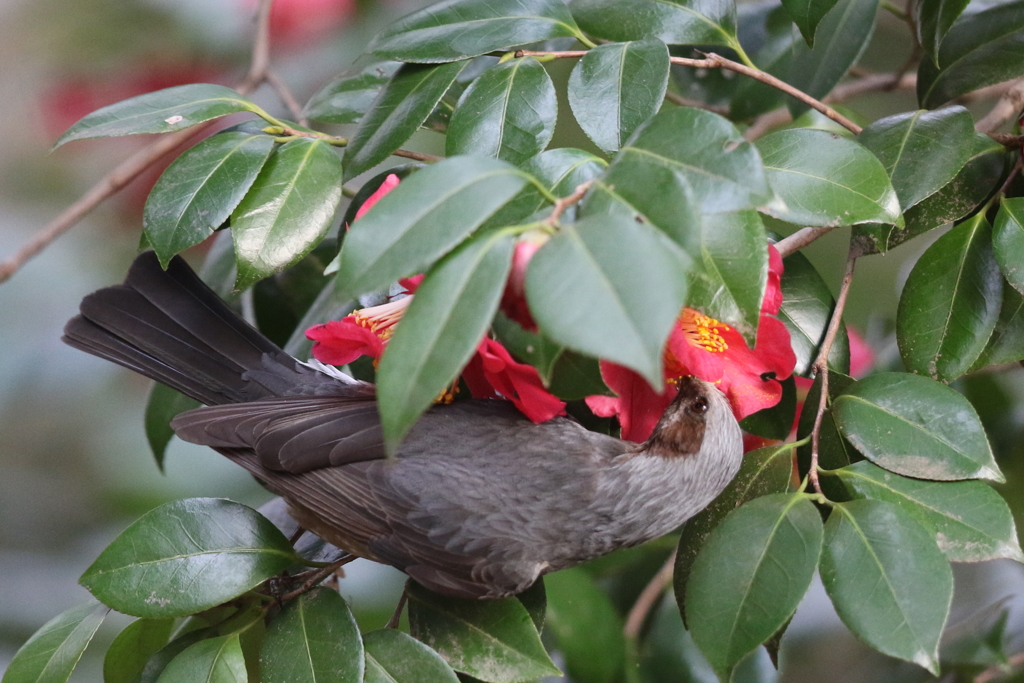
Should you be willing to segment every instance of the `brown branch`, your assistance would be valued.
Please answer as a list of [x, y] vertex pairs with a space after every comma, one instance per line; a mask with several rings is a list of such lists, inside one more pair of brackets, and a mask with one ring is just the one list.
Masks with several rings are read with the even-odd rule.
[[755, 119], [753, 123], [744, 131], [743, 135], [746, 140], [751, 141], [756, 140], [773, 128], [788, 122], [792, 119], [791, 114], [787, 108], [783, 107], [762, 115]]
[[901, 74], [893, 73], [891, 74], [868, 74], [854, 80], [838, 85], [822, 100], [826, 103], [840, 103], [866, 93], [876, 91], [907, 90], [916, 88], [917, 76], [913, 73]]
[[309, 577], [300, 587], [281, 596], [279, 601], [284, 602], [294, 599], [307, 592], [320, 583], [337, 572], [342, 566], [359, 558], [355, 555], [347, 555], [327, 566], [308, 573]]
[[987, 683], [1001, 676], [1004, 676], [1012, 672], [1017, 667], [1024, 665], [1024, 652], [1020, 652], [1010, 657], [1005, 664], [995, 665], [979, 674], [973, 679], [975, 683]]
[[237, 89], [244, 94], [257, 88], [265, 81], [270, 63], [270, 17], [273, 0], [259, 0], [256, 13], [254, 19], [256, 26], [255, 34], [248, 73], [246, 77]]
[[391, 618], [390, 618], [385, 627], [392, 629], [396, 629], [399, 627], [402, 613], [408, 600], [408, 582], [402, 592], [402, 593]]
[[797, 251], [810, 244], [825, 234], [841, 226], [827, 226], [823, 227], [805, 227], [784, 238], [774, 245], [783, 258]]
[[976, 123], [975, 129], [980, 132], [991, 135], [1007, 121], [1017, 116], [1024, 107], [1024, 79], [1018, 79], [1005, 91], [996, 104], [985, 116]]
[[645, 587], [639, 596], [628, 614], [623, 630], [624, 637], [628, 640], [633, 640], [637, 639], [648, 615], [662, 594], [671, 584], [676, 556], [676, 552], [674, 550], [663, 566]]
[[277, 76], [275, 72], [268, 69], [266, 72], [266, 82], [270, 84], [277, 94], [284, 105], [292, 116], [300, 125], [307, 126], [309, 122], [302, 115], [302, 107], [295, 98], [285, 82]]
[[428, 163], [432, 163], [440, 161], [444, 159], [444, 157], [401, 149], [391, 152], [391, 155], [411, 159]]
[[557, 224], [559, 219], [568, 207], [580, 201], [594, 182], [592, 180], [579, 184], [570, 195], [558, 199], [554, 204], [552, 213], [543, 221], [554, 228]]
[[729, 107], [720, 105], [713, 105], [687, 98], [672, 92], [666, 92], [665, 99], [679, 106], [685, 106], [703, 109], [725, 116], [729, 114]]

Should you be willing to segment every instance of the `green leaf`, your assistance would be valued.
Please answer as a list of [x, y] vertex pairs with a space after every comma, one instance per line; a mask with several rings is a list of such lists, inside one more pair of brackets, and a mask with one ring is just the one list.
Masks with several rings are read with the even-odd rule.
[[770, 637], [789, 620], [808, 588], [817, 566], [822, 544], [822, 521], [815, 507], [802, 494], [775, 494], [757, 499], [730, 513], [710, 535], [694, 562], [686, 589], [686, 617], [691, 635], [714, 669], [721, 674], [731, 670], [744, 656]]
[[408, 15], [392, 24], [373, 39], [367, 49], [377, 55], [398, 61], [420, 63], [450, 62], [557, 37], [580, 37], [581, 33], [562, 0], [445, 0]]
[[142, 617], [169, 617], [187, 615], [215, 606], [240, 595], [299, 561], [288, 542], [278, 529], [252, 509], [224, 499], [196, 498], [166, 504], [147, 513], [131, 525], [110, 544], [80, 578], [80, 583], [107, 605], [126, 614]]
[[[878, 0], [839, 0], [819, 23], [815, 33], [814, 48], [809, 48], [805, 43], [795, 42], [788, 75], [784, 80], [798, 89], [817, 99], [826, 96], [851, 67], [855, 65], [869, 44], [874, 28]], [[789, 102], [789, 108], [795, 118], [809, 109], [808, 105], [791, 98]]]
[[949, 561], [972, 562], [1007, 557], [1024, 563], [1024, 557], [1018, 541], [1014, 521], [1009, 508], [1003, 498], [988, 485], [978, 481], [938, 482], [907, 478], [889, 472], [865, 461], [831, 472], [840, 479], [850, 493], [857, 498], [887, 501], [896, 505], [932, 532], [940, 549]]
[[897, 339], [901, 356], [908, 370], [945, 382], [952, 381], [968, 370], [984, 350], [998, 319], [1001, 304], [1002, 280], [993, 251], [990, 227], [983, 214], [979, 213], [942, 236], [921, 256], [911, 272], [901, 295], [897, 313]]
[[[786, 326], [790, 334], [791, 344], [797, 359], [794, 375], [808, 375], [819, 352], [835, 305], [835, 301], [827, 285], [809, 260], [801, 252], [794, 252], [783, 260], [784, 270], [781, 282], [783, 301], [778, 316]], [[849, 368], [850, 360], [848, 335], [843, 322], [829, 353], [828, 364], [830, 369], [846, 374], [850, 372]]]
[[138, 683], [149, 659], [167, 644], [174, 627], [174, 619], [137, 619], [121, 631], [111, 644], [104, 659], [103, 670], [103, 683]]
[[764, 211], [777, 218], [791, 223], [813, 226], [833, 226], [872, 222], [890, 223], [903, 227], [899, 201], [882, 163], [870, 152], [855, 142], [833, 133], [810, 129], [792, 129], [775, 132], [757, 140], [757, 147], [762, 156], [769, 185], [785, 203], [785, 207], [768, 206]]
[[400, 68], [383, 88], [361, 120], [346, 149], [344, 159], [344, 178], [346, 182], [384, 161], [419, 129], [468, 62], [454, 62], [449, 64], [430, 66], [407, 64]]
[[[856, 381], [852, 378], [833, 371], [829, 371], [828, 395], [826, 399], [826, 412], [823, 416], [819, 434], [819, 466], [825, 469], [837, 469], [862, 460], [863, 456], [850, 444], [844, 439], [837, 425], [833, 406], [835, 398]], [[797, 439], [803, 439], [811, 435], [820, 401], [823, 374], [818, 374], [806, 396], [797, 427]], [[809, 473], [812, 450], [811, 443], [807, 443], [798, 449], [798, 473], [801, 479]], [[841, 500], [846, 498], [845, 491], [841, 486], [837, 487], [834, 478], [821, 478], [821, 484], [828, 498]]]
[[668, 47], [660, 40], [646, 39], [630, 42], [605, 44], [587, 52], [573, 70], [568, 83], [568, 99], [574, 115], [584, 131], [598, 147], [609, 152], [615, 152], [641, 124], [659, 111], [667, 89], [670, 65]]
[[862, 130], [858, 138], [859, 142], [876, 155], [881, 161], [899, 198], [902, 212], [934, 194], [951, 181], [971, 157], [975, 146], [973, 119], [967, 110], [958, 105], [933, 112], [918, 111], [881, 118]]
[[410, 636], [398, 630], [385, 628], [365, 634], [364, 641], [366, 664], [365, 683], [457, 683], [458, 679], [451, 667], [432, 649]]
[[205, 84], [189, 84], [148, 93], [104, 107], [82, 118], [64, 133], [54, 145], [54, 149], [74, 140], [148, 133], [166, 133], [181, 130], [212, 119], [243, 111], [262, 113], [258, 106], [245, 99], [234, 90], [221, 85]]
[[693, 565], [707, 538], [729, 513], [750, 500], [787, 491], [792, 477], [793, 449], [791, 443], [756, 449], [745, 454], [738, 473], [727, 487], [702, 511], [686, 522], [680, 537], [673, 576], [676, 596], [681, 614], [685, 612], [685, 602], [686, 588]]
[[749, 346], [753, 349], [769, 270], [766, 232], [759, 214], [753, 210], [704, 214], [701, 227], [700, 255], [691, 274], [688, 305], [711, 317], [730, 324], [743, 334]]
[[872, 647], [887, 655], [914, 662], [938, 676], [938, 643], [949, 611], [953, 588], [953, 577], [948, 563], [927, 531], [910, 516], [891, 503], [874, 500], [856, 500], [835, 505], [826, 525], [820, 572], [824, 585], [842, 621], [856, 635]]
[[838, 0], [783, 0], [782, 5], [799, 29], [807, 45], [813, 48], [815, 33], [818, 25], [821, 21], [836, 4]]
[[992, 237], [995, 257], [1007, 282], [1019, 292], [1024, 294], [1024, 197], [1010, 198], [1003, 197], [994, 223]]
[[401, 65], [397, 62], [377, 62], [353, 73], [349, 73], [331, 82], [311, 98], [302, 112], [307, 119], [328, 123], [341, 124], [358, 123], [369, 109], [383, 87], [392, 77]]
[[380, 200], [364, 217], [352, 224], [336, 262], [342, 295], [352, 296], [385, 287], [396, 279], [421, 272], [460, 243], [531, 180], [530, 176], [504, 161], [477, 157], [457, 157], [432, 165], [413, 174]]
[[558, 644], [558, 649], [565, 658], [566, 672], [571, 679], [580, 683], [611, 683], [619, 679], [625, 661], [626, 649], [622, 623], [609, 598], [593, 581], [584, 569], [572, 568], [550, 574], [545, 579], [547, 590], [547, 623]]
[[718, 683], [719, 679], [693, 642], [690, 634], [686, 631], [679, 611], [672, 596], [665, 596], [655, 609], [650, 627], [639, 647], [639, 658], [640, 680], [646, 683], [670, 683], [676, 681], [685, 681], [689, 683]]
[[248, 683], [249, 679], [246, 669], [239, 633], [202, 640], [188, 647], [170, 661], [159, 678], [158, 683], [195, 683], [200, 680], [206, 683]]
[[226, 131], [207, 138], [181, 155], [166, 169], [152, 189], [145, 204], [143, 223], [146, 237], [165, 268], [174, 255], [204, 240], [225, 222], [252, 185], [274, 147], [273, 137], [263, 134], [254, 134], [243, 131]]
[[1009, 613], [1007, 603], [1013, 596], [1006, 596], [996, 602], [980, 609], [973, 614], [946, 628], [940, 646], [940, 656], [944, 667], [951, 665], [978, 665], [982, 667], [1004, 666], [1009, 663], [1005, 649], [1006, 629]]
[[511, 263], [514, 237], [499, 232], [484, 235], [468, 241], [432, 268], [418, 288], [380, 362], [377, 377], [378, 403], [385, 437], [391, 446], [395, 446], [421, 415], [456, 378], [471, 358], [487, 331], [500, 302]]
[[608, 389], [603, 381], [598, 360], [566, 349], [559, 356], [552, 369], [549, 390], [554, 394], [565, 400], [581, 400], [591, 395], [608, 393]]
[[[767, 13], [763, 24], [756, 27], [757, 35], [764, 34], [764, 43], [753, 56], [753, 62], [761, 70], [781, 79], [787, 76], [790, 66], [794, 43], [800, 40], [798, 32], [793, 30], [793, 23], [783, 6], [779, 5], [774, 7]], [[729, 102], [729, 115], [731, 119], [740, 121], [749, 120], [782, 106], [784, 102], [784, 96], [781, 91], [767, 84], [752, 78], [744, 78], [737, 84]], [[752, 13], [757, 11], [755, 4], [740, 5]], [[741, 11], [740, 15], [741, 37], [743, 36], [744, 19], [745, 13]]]
[[586, 33], [608, 40], [620, 42], [653, 38], [669, 44], [686, 44], [739, 46], [736, 37], [736, 11], [734, 3], [715, 0], [661, 0], [654, 2], [647, 0], [573, 0], [570, 5], [573, 15], [580, 26]]
[[30, 637], [16, 652], [2, 678], [2, 683], [63, 683], [69, 679], [84, 651], [109, 610], [91, 601], [72, 608], [51, 619]]
[[1024, 3], [1008, 2], [974, 13], [961, 16], [947, 36], [942, 41], [936, 60], [923, 59], [918, 70], [917, 95], [922, 107], [932, 109], [963, 94], [1017, 77], [1024, 73], [1024, 42], [1021, 38], [1024, 27]]
[[408, 585], [410, 631], [413, 636], [438, 652], [455, 670], [490, 683], [517, 683], [541, 676], [560, 676], [561, 672], [555, 667], [541, 643], [539, 635], [525, 607], [514, 597], [487, 601], [455, 599], [435, 594], [410, 581]]
[[782, 389], [781, 398], [776, 405], [762, 409], [740, 420], [740, 427], [747, 433], [769, 439], [780, 441], [786, 440], [792, 431], [796, 415], [797, 401], [797, 391], [794, 377], [790, 377], [779, 382]]
[[173, 430], [170, 426], [170, 421], [179, 413], [201, 406], [199, 402], [184, 395], [160, 383], [153, 383], [147, 402], [144, 420], [145, 424], [146, 437], [159, 469], [163, 472], [163, 464], [166, 448], [174, 434]]
[[979, 478], [1004, 481], [994, 459], [980, 419], [967, 399], [949, 387], [924, 377], [902, 373], [880, 373], [856, 382], [833, 401], [836, 424], [844, 437], [871, 461], [887, 470], [912, 477], [942, 481]]
[[1024, 359], [1024, 297], [1004, 281], [1002, 300], [999, 316], [991, 336], [984, 350], [968, 371], [972, 372], [990, 366], [1017, 362]]
[[492, 323], [492, 327], [497, 338], [517, 359], [530, 365], [537, 369], [543, 382], [550, 383], [555, 364], [563, 354], [563, 347], [553, 342], [540, 333], [527, 331], [518, 323], [512, 320], [499, 311]]
[[336, 154], [327, 143], [309, 138], [300, 138], [286, 143], [276, 150], [263, 167], [249, 191], [233, 211], [231, 221], [238, 272], [235, 288], [244, 289], [261, 279], [280, 271], [297, 262], [314, 248], [328, 231], [341, 197], [341, 167]]
[[566, 225], [534, 255], [527, 270], [526, 293], [530, 309], [541, 330], [554, 341], [589, 355], [606, 359], [634, 369], [645, 377], [652, 386], [662, 386], [662, 347], [685, 301], [688, 256], [661, 233], [645, 224], [615, 216], [593, 215], [573, 225]]
[[313, 683], [326, 680], [362, 680], [364, 666], [363, 645], [356, 622], [344, 600], [335, 590], [319, 586], [289, 602], [268, 627], [260, 654], [260, 669], [263, 683]]
[[446, 140], [446, 155], [468, 154], [497, 157], [518, 165], [544, 150], [553, 135], [557, 113], [557, 100], [554, 86], [544, 67], [535, 58], [527, 57], [509, 61], [487, 70], [471, 84], [460, 99], [449, 124]]
[[914, 4], [914, 17], [916, 24], [918, 40], [927, 55], [937, 64], [941, 43], [957, 19], [969, 4], [969, 0], [918, 0]]

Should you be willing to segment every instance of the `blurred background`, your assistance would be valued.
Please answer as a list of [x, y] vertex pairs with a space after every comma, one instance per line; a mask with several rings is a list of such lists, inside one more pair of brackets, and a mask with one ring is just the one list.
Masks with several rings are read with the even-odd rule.
[[[89, 597], [76, 580], [114, 536], [141, 514], [166, 501], [197, 496], [227, 497], [257, 507], [271, 497], [245, 474], [209, 450], [172, 441], [162, 474], [149, 453], [142, 422], [149, 381], [62, 345], [61, 329], [86, 293], [121, 280], [139, 244], [142, 206], [163, 165], [136, 179], [0, 287], [0, 599], [0, 673], [23, 642], [48, 619]], [[63, 130], [96, 108], [148, 91], [196, 81], [235, 85], [246, 72], [253, 30], [253, 0], [0, 0], [0, 120], [4, 133], [0, 158], [0, 259], [6, 259], [109, 170], [149, 141], [143, 137], [76, 142], [50, 155], [49, 148]], [[369, 39], [388, 21], [428, 3], [423, 0], [274, 0], [271, 55], [277, 72], [301, 103], [358, 58]], [[887, 659], [857, 642], [839, 622], [818, 582], [798, 612], [784, 642], [779, 679], [787, 681], [895, 681], [928, 679], [919, 669]], [[1020, 529], [1024, 514], [1024, 370], [1016, 367], [969, 377], [955, 385], [978, 407], [1009, 483], [999, 489], [1008, 498]], [[899, 364], [892, 332], [900, 285], [929, 240], [928, 236], [860, 262], [846, 317], [873, 349], [876, 370]], [[1024, 649], [1024, 567], [1008, 561], [956, 566], [957, 589], [951, 625], [1009, 596], [1008, 653]], [[384, 623], [401, 589], [401, 576], [389, 569], [356, 563], [340, 587], [365, 627]], [[862, 65], [873, 71], [894, 71], [907, 57], [906, 27], [884, 16]], [[101, 681], [102, 652], [127, 618], [106, 621], [72, 681]], [[896, 95], [868, 95], [849, 104], [868, 120], [917, 107], [910, 91]], [[826, 273], [841, 273], [848, 231], [837, 230], [805, 252]], [[560, 125], [555, 144], [591, 147], [571, 125]], [[410, 147], [441, 154], [440, 136], [420, 132]], [[284, 111], [275, 94], [265, 88], [252, 97], [273, 114]], [[770, 681], [776, 676], [762, 657], [753, 678]], [[551, 64], [554, 78], [566, 78], [572, 64]], [[982, 101], [972, 104], [978, 117], [993, 104]]]

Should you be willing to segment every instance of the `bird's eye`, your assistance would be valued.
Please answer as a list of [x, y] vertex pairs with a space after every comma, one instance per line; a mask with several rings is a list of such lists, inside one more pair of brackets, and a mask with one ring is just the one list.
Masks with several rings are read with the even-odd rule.
[[706, 398], [700, 397], [693, 401], [690, 407], [691, 411], [695, 413], [701, 414], [705, 413], [708, 409], [708, 403]]

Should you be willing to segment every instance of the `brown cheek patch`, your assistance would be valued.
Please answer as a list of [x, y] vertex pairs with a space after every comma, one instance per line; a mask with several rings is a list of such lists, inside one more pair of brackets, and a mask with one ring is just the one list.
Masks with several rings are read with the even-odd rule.
[[679, 410], [673, 420], [662, 424], [652, 439], [655, 444], [665, 450], [661, 454], [666, 457], [694, 455], [699, 452], [704, 439], [705, 429], [705, 422], [702, 416], [695, 415], [685, 410]]

